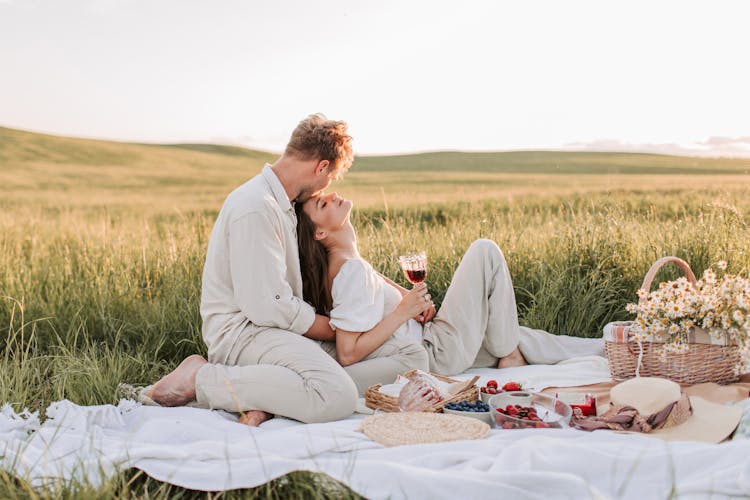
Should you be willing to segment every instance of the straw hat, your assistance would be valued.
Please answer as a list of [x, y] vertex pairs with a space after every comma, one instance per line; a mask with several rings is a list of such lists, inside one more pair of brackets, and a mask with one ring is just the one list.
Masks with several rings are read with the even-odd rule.
[[382, 413], [366, 417], [363, 421], [361, 429], [370, 439], [386, 446], [391, 446], [442, 442], [458, 440], [477, 439], [485, 437], [490, 431], [489, 425], [474, 418], [436, 413], [413, 412], [403, 413]]
[[664, 410], [673, 403], [677, 403], [668, 415], [662, 428], [651, 430], [648, 435], [671, 441], [675, 440], [696, 441], [719, 443], [729, 436], [739, 423], [742, 412], [739, 407], [716, 404], [699, 397], [683, 395], [680, 386], [676, 383], [666, 379], [650, 377], [637, 377], [621, 383], [612, 388], [610, 392], [611, 401], [614, 406], [629, 406], [635, 408], [639, 414], [647, 419]]

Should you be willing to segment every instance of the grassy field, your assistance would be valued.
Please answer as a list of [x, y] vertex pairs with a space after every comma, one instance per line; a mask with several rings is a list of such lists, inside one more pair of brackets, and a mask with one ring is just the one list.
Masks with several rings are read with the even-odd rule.
[[[51, 401], [66, 398], [80, 404], [115, 403], [118, 382], [145, 383], [158, 379], [189, 353], [206, 353], [200, 337], [200, 279], [208, 236], [223, 199], [232, 189], [255, 174], [276, 155], [233, 147], [202, 145], [140, 145], [54, 137], [0, 128], [0, 402], [9, 402], [17, 409], [43, 410]], [[499, 153], [449, 153], [357, 158], [350, 174], [333, 188], [355, 201], [353, 220], [359, 232], [362, 255], [388, 276], [405, 285], [394, 257], [407, 249], [426, 248], [430, 259], [428, 283], [438, 305], [464, 251], [475, 238], [493, 238], [504, 250], [513, 276], [522, 323], [562, 334], [597, 337], [606, 322], [627, 317], [623, 307], [632, 300], [646, 270], [657, 257], [670, 254], [686, 258], [697, 273], [720, 258], [728, 261], [731, 272], [750, 268], [747, 221], [750, 214], [750, 160], [703, 159], [641, 154], [531, 152]], [[124, 473], [95, 491], [83, 485], [68, 485], [66, 497], [195, 497], [199, 494], [168, 486], [134, 473]], [[316, 480], [305, 474], [294, 474], [254, 490], [233, 493], [228, 497], [340, 497], [341, 487], [309, 488]], [[0, 498], [56, 497], [53, 491], [31, 492], [25, 482], [0, 474]]]

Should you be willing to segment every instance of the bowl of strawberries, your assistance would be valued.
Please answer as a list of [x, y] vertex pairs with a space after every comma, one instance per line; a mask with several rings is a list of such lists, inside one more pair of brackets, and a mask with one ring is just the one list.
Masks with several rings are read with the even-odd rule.
[[483, 402], [488, 403], [490, 398], [494, 395], [510, 391], [519, 391], [523, 390], [522, 384], [520, 382], [512, 381], [507, 382], [500, 386], [497, 381], [492, 379], [487, 381], [487, 382], [484, 386], [480, 387], [480, 398]]
[[[488, 402], [493, 422], [498, 429], [557, 428], [565, 428], [569, 426], [572, 410], [570, 406], [557, 398], [545, 394], [513, 391], [508, 391], [491, 397]], [[523, 403], [513, 403], [515, 397], [522, 399]]]

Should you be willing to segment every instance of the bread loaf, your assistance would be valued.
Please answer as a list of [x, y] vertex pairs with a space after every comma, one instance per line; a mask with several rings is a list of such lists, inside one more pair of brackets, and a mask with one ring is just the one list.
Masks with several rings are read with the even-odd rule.
[[398, 400], [398, 404], [400, 411], [404, 412], [415, 411], [424, 411], [434, 403], [441, 399], [440, 390], [432, 377], [424, 373], [416, 373], [403, 388], [400, 392]]

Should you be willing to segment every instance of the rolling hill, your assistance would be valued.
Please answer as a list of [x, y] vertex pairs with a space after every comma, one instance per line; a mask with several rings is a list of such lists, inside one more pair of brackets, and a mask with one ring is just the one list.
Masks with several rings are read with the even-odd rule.
[[[750, 159], [707, 158], [638, 153], [600, 152], [544, 151], [476, 152], [439, 151], [434, 152], [394, 155], [357, 156], [354, 171], [463, 171], [504, 173], [627, 174], [735, 174], [750, 172]], [[25, 165], [54, 163], [60, 166], [116, 166], [135, 167], [156, 162], [184, 162], [191, 165], [225, 167], [237, 159], [255, 167], [276, 158], [278, 154], [235, 146], [211, 144], [144, 144], [74, 138], [43, 134], [0, 127], [0, 167], [6, 169]]]
[[[184, 208], [215, 207], [229, 191], [257, 173], [265, 162], [273, 162], [277, 154], [234, 146], [207, 144], [142, 144], [63, 137], [0, 127], [0, 204], [24, 203], [60, 206], [157, 206], [168, 209], [177, 205]], [[550, 151], [481, 152], [455, 152], [447, 151], [385, 156], [359, 156], [344, 181], [334, 187], [365, 205], [387, 202], [416, 203], [488, 198], [557, 190], [562, 193], [618, 189], [655, 189], [673, 185], [683, 188], [718, 183], [725, 187], [750, 182], [750, 159], [699, 158], [651, 154]]]

